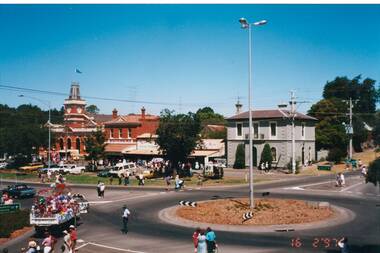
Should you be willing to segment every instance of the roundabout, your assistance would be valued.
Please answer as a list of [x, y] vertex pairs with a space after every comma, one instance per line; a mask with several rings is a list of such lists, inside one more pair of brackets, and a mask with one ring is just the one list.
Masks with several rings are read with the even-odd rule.
[[292, 199], [273, 199], [269, 198], [263, 199], [257, 199], [252, 219], [244, 220], [242, 216], [246, 212], [250, 211], [247, 199], [229, 199], [224, 199], [198, 202], [196, 207], [190, 207], [174, 206], [166, 208], [160, 211], [158, 215], [161, 220], [170, 224], [193, 228], [201, 227], [202, 228], [211, 227], [215, 230], [233, 232], [268, 233], [272, 232], [289, 231], [310, 230], [331, 227], [347, 223], [355, 219], [355, 213], [351, 210], [324, 202], [305, 201]]

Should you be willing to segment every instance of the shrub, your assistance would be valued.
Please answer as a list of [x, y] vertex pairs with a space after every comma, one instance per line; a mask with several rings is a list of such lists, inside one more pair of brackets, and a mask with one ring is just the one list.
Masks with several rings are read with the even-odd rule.
[[[296, 164], [295, 168], [296, 166], [295, 170], [296, 169], [295, 173], [298, 174], [300, 173], [300, 161], [298, 160], [296, 160]], [[292, 170], [292, 160], [291, 160], [287, 163], [286, 168], [288, 169], [289, 173], [290, 173], [294, 172]]]
[[370, 164], [368, 169], [368, 173], [366, 179], [367, 184], [369, 182], [373, 183], [376, 187], [378, 184], [380, 188], [380, 158], [378, 158]]
[[0, 237], [9, 237], [11, 233], [26, 226], [29, 226], [29, 214], [28, 210], [20, 210], [16, 212], [0, 214]]
[[272, 162], [273, 160], [270, 146], [267, 142], [264, 146], [263, 150], [261, 154], [261, 157], [260, 164], [264, 163], [268, 163], [269, 168], [270, 170]]
[[245, 149], [243, 144], [239, 144], [237, 147], [235, 157], [235, 161], [233, 167], [233, 168], [237, 169], [241, 169], [245, 168]]
[[338, 148], [332, 148], [329, 152], [327, 157], [327, 161], [338, 163], [342, 161], [342, 159], [346, 156], [346, 152]]

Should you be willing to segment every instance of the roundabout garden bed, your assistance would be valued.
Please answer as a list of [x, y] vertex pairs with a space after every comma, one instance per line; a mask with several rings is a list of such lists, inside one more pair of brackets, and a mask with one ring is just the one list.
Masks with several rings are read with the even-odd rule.
[[201, 202], [198, 203], [197, 207], [183, 207], [177, 208], [176, 213], [178, 217], [196, 222], [213, 224], [234, 225], [255, 225], [259, 226], [268, 225], [301, 224], [317, 222], [335, 217], [335, 211], [328, 205], [322, 206], [315, 202], [309, 202], [300, 200], [284, 199], [277, 199], [267, 198], [255, 199], [255, 207], [253, 211], [253, 218], [243, 222], [243, 214], [250, 211], [248, 198], [238, 198], [236, 199], [224, 199]]

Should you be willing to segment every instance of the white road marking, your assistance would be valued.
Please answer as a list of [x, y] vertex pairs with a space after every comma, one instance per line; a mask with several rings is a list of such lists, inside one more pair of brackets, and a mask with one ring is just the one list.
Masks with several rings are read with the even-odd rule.
[[297, 187], [291, 187], [283, 188], [286, 190], [306, 190], [300, 187], [296, 186]]
[[135, 199], [148, 197], [160, 194], [161, 193], [147, 193], [149, 194], [135, 196], [131, 197], [128, 197], [120, 199], [115, 200], [101, 201], [91, 201], [88, 203], [93, 204], [105, 204], [117, 202], [129, 200]]
[[88, 245], [90, 243], [86, 243], [80, 246], [75, 248], [76, 250], [80, 250], [79, 249], [84, 247]]
[[96, 246], [105, 248], [110, 249], [126, 252], [137, 253], [147, 253], [145, 252], [132, 250], [128, 249], [125, 249], [109, 246], [96, 243], [89, 242], [88, 244]]
[[78, 239], [77, 242], [80, 243], [84, 243], [84, 240], [80, 239]]
[[361, 184], [363, 184], [363, 182], [359, 182], [359, 183], [354, 184], [350, 186], [343, 188], [345, 189], [340, 190], [340, 192], [343, 192], [353, 188]]

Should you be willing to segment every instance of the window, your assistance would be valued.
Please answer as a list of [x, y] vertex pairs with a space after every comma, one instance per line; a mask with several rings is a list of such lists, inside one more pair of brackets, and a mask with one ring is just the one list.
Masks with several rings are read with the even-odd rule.
[[270, 125], [270, 132], [272, 137], [275, 137], [277, 135], [276, 130], [276, 123], [275, 122], [271, 122]]
[[122, 138], [122, 129], [120, 127], [119, 132], [119, 138]]
[[237, 136], [241, 137], [242, 135], [242, 124], [241, 123], [237, 123], [236, 125], [237, 131]]
[[254, 139], [258, 139], [259, 135], [259, 123], [253, 123], [253, 131]]
[[277, 161], [277, 159], [276, 148], [272, 147], [271, 150], [272, 159], [273, 161]]
[[128, 138], [132, 138], [132, 132], [131, 128], [128, 128]]
[[76, 140], [76, 149], [80, 151], [80, 140], [78, 137]]
[[62, 138], [60, 138], [59, 142], [60, 150], [63, 150], [64, 148], [64, 143]]
[[304, 137], [305, 137], [305, 123], [302, 123], [301, 126], [301, 136]]
[[115, 138], [115, 134], [114, 129], [110, 129], [111, 134], [111, 138]]
[[71, 140], [69, 137], [67, 140], [67, 149], [71, 149]]

